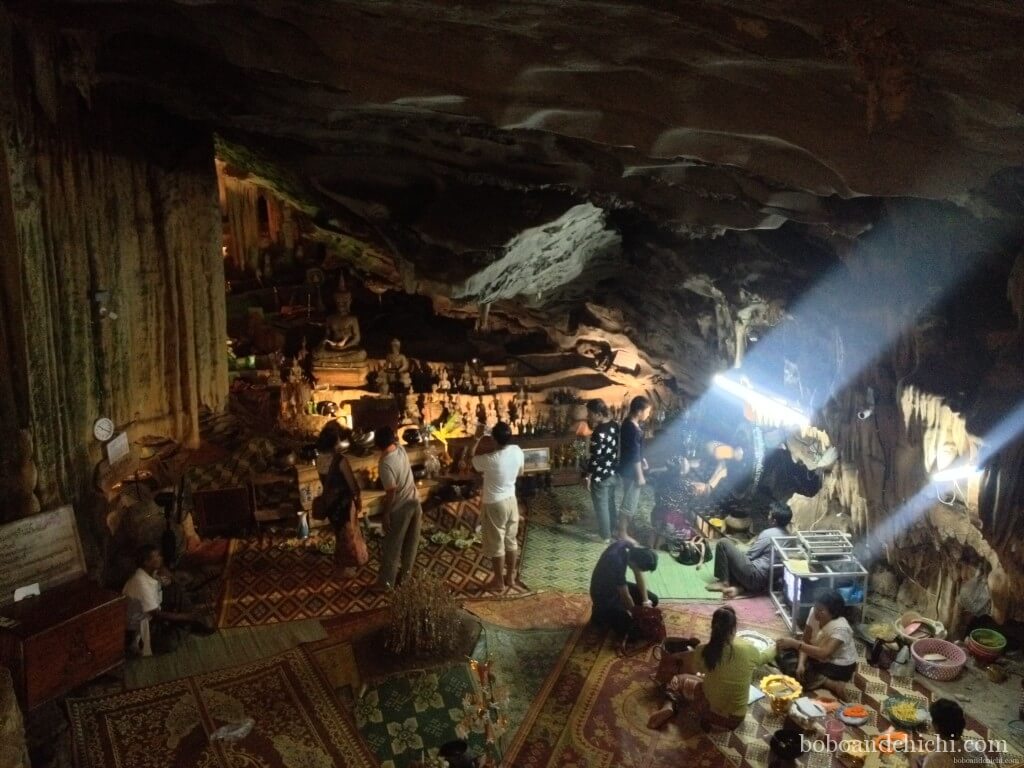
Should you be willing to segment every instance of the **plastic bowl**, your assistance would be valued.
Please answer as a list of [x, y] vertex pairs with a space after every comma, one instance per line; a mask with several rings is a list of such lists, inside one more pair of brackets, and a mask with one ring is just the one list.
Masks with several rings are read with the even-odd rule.
[[977, 644], [987, 650], [993, 652], [1004, 652], [1007, 641], [1005, 637], [1000, 633], [994, 630], [988, 629], [976, 629], [970, 633], [969, 637]]
[[987, 647], [979, 643], [969, 636], [965, 642], [965, 646], [970, 654], [979, 662], [986, 664], [994, 662], [1000, 658], [1002, 652]]

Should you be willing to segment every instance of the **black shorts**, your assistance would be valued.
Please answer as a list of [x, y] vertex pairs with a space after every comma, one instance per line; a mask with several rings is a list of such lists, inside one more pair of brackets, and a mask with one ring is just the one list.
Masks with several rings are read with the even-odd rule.
[[813, 665], [814, 670], [829, 679], [842, 682], [847, 682], [851, 681], [857, 668], [857, 664], [839, 665], [828, 663], [818, 662]]

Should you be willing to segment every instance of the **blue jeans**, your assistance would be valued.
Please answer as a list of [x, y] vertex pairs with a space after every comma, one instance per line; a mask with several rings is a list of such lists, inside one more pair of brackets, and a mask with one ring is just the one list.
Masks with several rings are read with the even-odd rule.
[[623, 488], [623, 494], [621, 503], [619, 507], [619, 515], [627, 517], [633, 517], [636, 515], [641, 491], [641, 487], [633, 476], [621, 476], [621, 481]]
[[612, 475], [604, 479], [591, 481], [590, 492], [595, 515], [597, 519], [599, 536], [603, 539], [609, 539], [613, 530], [617, 525], [616, 500], [615, 496], [616, 476]]

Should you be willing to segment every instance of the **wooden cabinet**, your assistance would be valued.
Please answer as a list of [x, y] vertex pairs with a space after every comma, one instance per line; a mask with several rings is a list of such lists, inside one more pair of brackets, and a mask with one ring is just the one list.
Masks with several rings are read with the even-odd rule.
[[122, 595], [102, 589], [87, 579], [80, 579], [46, 591], [42, 595], [0, 608], [0, 615], [14, 624], [0, 627], [0, 664], [10, 669], [18, 699], [26, 712], [124, 663], [127, 602]]

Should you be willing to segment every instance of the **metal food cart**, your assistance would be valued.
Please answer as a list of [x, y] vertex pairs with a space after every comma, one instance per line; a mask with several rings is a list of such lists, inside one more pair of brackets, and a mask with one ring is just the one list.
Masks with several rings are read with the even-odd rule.
[[868, 572], [853, 554], [853, 546], [848, 534], [831, 530], [798, 532], [794, 535], [773, 538], [770, 554], [769, 575], [769, 595], [791, 631], [802, 629], [817, 594], [824, 590], [835, 589], [843, 595], [848, 607], [862, 608], [867, 597]]

